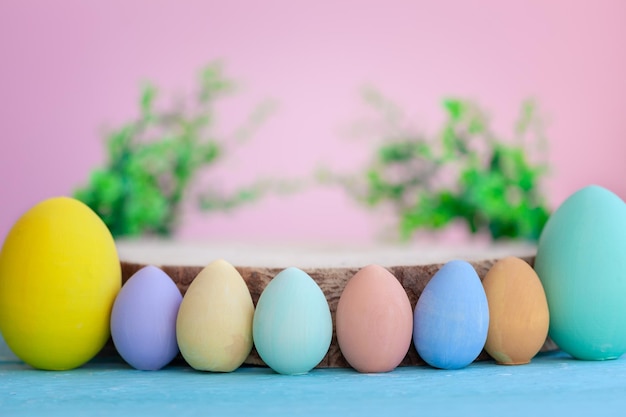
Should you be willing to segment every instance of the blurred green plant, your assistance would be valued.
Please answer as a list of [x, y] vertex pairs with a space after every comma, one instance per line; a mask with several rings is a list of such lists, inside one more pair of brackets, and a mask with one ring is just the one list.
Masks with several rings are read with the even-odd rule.
[[529, 157], [530, 150], [540, 154], [545, 151], [544, 127], [534, 102], [528, 101], [522, 104], [512, 140], [500, 140], [492, 131], [488, 117], [478, 105], [469, 100], [451, 99], [443, 101], [446, 118], [439, 133], [432, 138], [398, 125], [402, 122], [401, 111], [377, 91], [367, 90], [365, 98], [383, 117], [385, 133], [365, 171], [355, 176], [341, 177], [326, 172], [321, 175], [325, 182], [339, 182], [357, 200], [369, 206], [391, 205], [397, 217], [400, 236], [406, 240], [422, 229], [437, 230], [445, 227], [455, 220], [462, 220], [472, 233], [488, 232], [493, 239], [509, 238], [536, 241], [550, 214], [540, 184], [547, 173], [547, 165], [543, 162], [532, 163]]
[[[225, 77], [219, 63], [212, 63], [201, 71], [195, 96], [171, 109], [163, 110], [155, 105], [159, 91], [154, 85], [148, 84], [143, 87], [139, 102], [140, 112], [137, 118], [112, 131], [106, 138], [106, 165], [92, 172], [87, 185], [76, 190], [74, 196], [88, 205], [99, 215], [115, 237], [153, 234], [167, 236], [172, 235], [179, 223], [181, 205], [186, 198], [194, 198], [201, 210], [228, 210], [261, 197], [271, 186], [270, 182], [262, 181], [240, 188], [230, 195], [225, 195], [214, 188], [209, 189], [192, 196], [188, 195], [190, 187], [206, 169], [215, 165], [224, 157], [226, 145], [224, 140], [217, 139], [212, 129], [216, 116], [215, 105], [218, 100], [234, 90], [234, 82]], [[254, 111], [245, 125], [237, 130], [239, 138], [249, 135], [256, 125], [264, 119], [271, 107], [266, 103]]]

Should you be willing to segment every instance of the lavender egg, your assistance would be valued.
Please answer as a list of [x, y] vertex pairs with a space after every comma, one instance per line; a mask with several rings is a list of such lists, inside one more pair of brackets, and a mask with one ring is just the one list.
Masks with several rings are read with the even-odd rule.
[[122, 287], [114, 303], [111, 316], [111, 334], [115, 347], [122, 358], [131, 366], [140, 370], [156, 370], [160, 369], [172, 361], [179, 351], [176, 336], [176, 321], [178, 312], [182, 299], [182, 295], [170, 277], [160, 269], [154, 266], [146, 266], [134, 274]]

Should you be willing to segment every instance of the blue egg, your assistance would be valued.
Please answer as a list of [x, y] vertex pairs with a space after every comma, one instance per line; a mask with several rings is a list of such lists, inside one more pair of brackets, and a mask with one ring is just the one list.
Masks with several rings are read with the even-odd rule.
[[427, 284], [418, 300], [414, 314], [414, 343], [419, 356], [431, 366], [444, 369], [457, 369], [465, 367], [476, 359], [485, 345], [489, 324], [489, 315], [487, 298], [480, 279], [470, 263], [459, 260], [455, 260], [447, 263], [437, 272]]
[[578, 359], [589, 360], [615, 359], [626, 352], [626, 204], [612, 192], [599, 186], [588, 186], [571, 195], [551, 216], [543, 230], [538, 244], [535, 268], [544, 288], [550, 313], [549, 335], [560, 348]]
[[273, 278], [261, 294], [257, 304], [253, 320], [253, 337], [255, 346], [260, 357], [271, 368], [278, 373], [292, 375], [306, 373], [316, 366], [325, 356], [330, 346], [333, 328], [330, 309], [325, 296], [315, 281], [302, 270], [292, 267], [282, 271]]

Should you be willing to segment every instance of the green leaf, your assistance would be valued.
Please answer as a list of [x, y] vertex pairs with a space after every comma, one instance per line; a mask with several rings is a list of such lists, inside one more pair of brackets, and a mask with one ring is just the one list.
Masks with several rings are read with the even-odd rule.
[[224, 77], [221, 64], [220, 63], [214, 62], [203, 69], [200, 76], [200, 100], [203, 104], [213, 100], [218, 95], [232, 91], [234, 87], [234, 85], [232, 81]]
[[446, 126], [443, 131], [441, 136], [441, 140], [443, 147], [443, 152], [444, 160], [448, 160], [454, 159], [457, 147], [456, 142], [457, 144], [457, 138], [456, 133], [451, 126]]
[[378, 153], [379, 159], [383, 164], [398, 163], [405, 162], [412, 159], [415, 154], [415, 148], [411, 142], [400, 142], [398, 143], [393, 143], [384, 145], [379, 149]]
[[443, 105], [449, 117], [454, 121], [460, 121], [464, 113], [465, 109], [465, 105], [463, 101], [456, 99], [447, 99], [443, 101]]
[[468, 127], [468, 131], [470, 134], [477, 135], [482, 133], [486, 130], [485, 123], [485, 122], [482, 118], [476, 117], [469, 119]]
[[152, 118], [153, 112], [153, 106], [157, 93], [156, 87], [151, 84], [147, 84], [143, 86], [140, 101], [140, 106], [142, 114], [143, 120], [148, 120]]
[[532, 124], [536, 117], [536, 105], [534, 101], [530, 100], [527, 100], [522, 103], [519, 116], [515, 126], [515, 133], [522, 134], [526, 133]]
[[209, 142], [198, 145], [197, 154], [201, 163], [208, 165], [214, 162], [220, 156], [221, 150], [218, 144], [213, 141], [209, 141]]
[[126, 125], [110, 134], [106, 142], [109, 160], [112, 162], [112, 165], [119, 165], [121, 159], [126, 158], [129, 153], [133, 151], [133, 134], [134, 128], [130, 125]]

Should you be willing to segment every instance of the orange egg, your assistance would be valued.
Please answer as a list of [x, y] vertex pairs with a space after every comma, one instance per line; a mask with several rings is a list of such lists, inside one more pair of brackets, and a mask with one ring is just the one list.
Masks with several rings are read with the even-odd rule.
[[499, 364], [507, 364], [512, 365], [528, 363], [539, 351], [546, 340], [549, 324], [549, 314], [547, 302], [543, 287], [537, 275], [530, 265], [521, 259], [514, 257], [508, 257], [498, 261], [490, 270], [483, 280], [483, 284], [489, 305], [490, 319], [488, 334], [485, 349]]
[[412, 337], [413, 317], [411, 305], [405, 290], [396, 278], [386, 269], [377, 265], [369, 265], [357, 272], [346, 285], [339, 300], [336, 312], [336, 330], [339, 347], [349, 364], [359, 372], [369, 373], [390, 371], [397, 367], [406, 355], [410, 346]]

